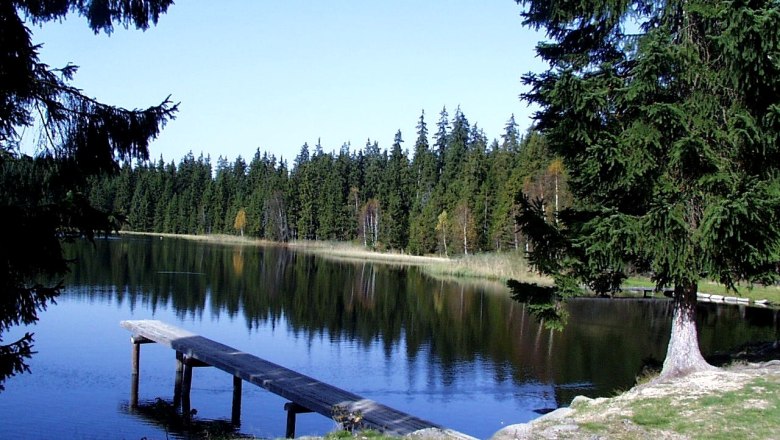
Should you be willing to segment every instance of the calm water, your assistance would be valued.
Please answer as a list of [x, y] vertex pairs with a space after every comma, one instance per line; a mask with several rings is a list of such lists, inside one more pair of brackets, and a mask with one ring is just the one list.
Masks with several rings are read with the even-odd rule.
[[[665, 300], [576, 300], [569, 303], [571, 318], [564, 332], [554, 333], [542, 328], [501, 286], [444, 282], [423, 276], [417, 269], [365, 263], [338, 263], [277, 248], [237, 247], [172, 240], [132, 238], [75, 244], [69, 251], [80, 261], [66, 281], [68, 289], [31, 330], [35, 332], [37, 353], [30, 363], [33, 372], [9, 380], [0, 398], [0, 438], [92, 438], [159, 439], [186, 436], [172, 422], [146, 411], [172, 399], [175, 363], [173, 350], [151, 344], [142, 346], [140, 399], [146, 403], [140, 411], [129, 410], [130, 374], [130, 334], [117, 324], [124, 319], [157, 319], [166, 321], [380, 402], [484, 439], [505, 425], [527, 421], [540, 415], [537, 411], [567, 404], [576, 395], [603, 396], [630, 387], [645, 358], [662, 359], [669, 334], [671, 305]], [[705, 354], [727, 349], [747, 341], [775, 339], [773, 312], [754, 308], [701, 306], [700, 311], [700, 340]], [[194, 371], [192, 405], [204, 427], [230, 418], [232, 378], [217, 369], [201, 368]], [[265, 437], [283, 437], [285, 427], [284, 400], [254, 386], [244, 385], [240, 432]], [[334, 422], [315, 414], [298, 415], [297, 435], [323, 434], [335, 428]]]

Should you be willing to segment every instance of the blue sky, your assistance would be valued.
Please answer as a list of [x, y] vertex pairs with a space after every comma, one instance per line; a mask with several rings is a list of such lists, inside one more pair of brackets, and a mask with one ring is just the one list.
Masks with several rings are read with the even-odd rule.
[[407, 150], [413, 148], [418, 117], [423, 109], [432, 135], [444, 105], [452, 116], [459, 105], [471, 124], [477, 123], [491, 139], [499, 137], [508, 118], [514, 113], [522, 131], [530, 125], [531, 109], [517, 97], [524, 90], [520, 75], [545, 68], [532, 49], [542, 36], [521, 26], [520, 9], [513, 0], [457, 0], [333, 1], [181, 0], [162, 16], [157, 26], [144, 32], [117, 27], [111, 36], [93, 34], [82, 17], [69, 16], [67, 20], [32, 27], [34, 42], [43, 44], [40, 60], [58, 68], [70, 62], [81, 67], [73, 83], [91, 97], [131, 109], [156, 104], [170, 94], [181, 110], [150, 148], [151, 157], [178, 161], [189, 151], [233, 160], [239, 155], [250, 160], [257, 148], [292, 162], [305, 141], [314, 146], [319, 137], [326, 152], [339, 149], [343, 143], [350, 142], [353, 149], [363, 148], [368, 137], [379, 142], [381, 148], [389, 148], [397, 130], [401, 129]]

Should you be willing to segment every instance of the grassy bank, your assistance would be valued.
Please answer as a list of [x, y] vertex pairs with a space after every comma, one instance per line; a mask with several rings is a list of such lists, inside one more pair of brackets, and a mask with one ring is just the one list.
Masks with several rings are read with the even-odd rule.
[[[706, 281], [701, 281], [698, 286], [698, 292], [726, 296], [744, 297], [753, 300], [768, 300], [775, 304], [780, 304], [780, 286], [765, 286], [757, 285], [753, 286], [737, 285], [737, 292], [730, 291], [723, 285], [718, 283]], [[624, 286], [629, 287], [651, 287], [655, 284], [649, 278], [637, 277], [632, 277], [625, 281]]]
[[780, 360], [757, 364], [740, 363], [721, 370], [697, 373], [681, 378], [661, 382], [651, 381], [612, 398], [587, 399], [577, 397], [569, 408], [554, 412], [529, 423], [506, 428], [494, 438], [500, 440], [515, 438], [529, 439], [535, 438], [584, 439], [599, 438], [622, 439], [649, 438], [698, 439], [775, 439], [780, 433]]
[[504, 252], [502, 253], [489, 253], [458, 256], [440, 262], [434, 261], [424, 267], [424, 271], [430, 275], [463, 278], [483, 278], [503, 282], [512, 279], [528, 282], [534, 282], [542, 284], [552, 284], [551, 279], [542, 276], [531, 270], [524, 256], [516, 252]]

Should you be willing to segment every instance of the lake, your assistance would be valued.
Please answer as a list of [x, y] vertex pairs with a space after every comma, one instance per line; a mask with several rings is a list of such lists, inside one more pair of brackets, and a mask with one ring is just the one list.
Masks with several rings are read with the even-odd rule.
[[[175, 355], [171, 349], [149, 343], [141, 347], [140, 410], [130, 409], [130, 334], [118, 325], [124, 319], [159, 319], [404, 411], [483, 439], [506, 425], [528, 421], [546, 410], [567, 405], [575, 395], [608, 396], [631, 387], [646, 359], [663, 360], [670, 330], [671, 302], [663, 299], [579, 299], [568, 302], [569, 323], [563, 332], [548, 331], [527, 314], [524, 306], [510, 299], [508, 289], [496, 283], [443, 281], [426, 276], [418, 268], [359, 262], [340, 262], [276, 247], [222, 245], [168, 238], [127, 237], [74, 243], [67, 250], [77, 261], [57, 302], [40, 315], [40, 323], [28, 329], [16, 329], [5, 336], [8, 342], [26, 330], [35, 332], [35, 354], [30, 363], [32, 372], [8, 380], [0, 397], [0, 438], [147, 439], [183, 438], [188, 434], [163, 416], [174, 393]], [[699, 308], [700, 342], [705, 355], [757, 340], [775, 339], [774, 311], [748, 307], [702, 304]], [[195, 369], [191, 398], [199, 430], [225, 425], [231, 414], [232, 378], [213, 367]], [[260, 437], [283, 438], [285, 430], [284, 400], [253, 385], [244, 384], [240, 432]], [[296, 435], [324, 434], [334, 429], [335, 422], [316, 414], [299, 414]]]

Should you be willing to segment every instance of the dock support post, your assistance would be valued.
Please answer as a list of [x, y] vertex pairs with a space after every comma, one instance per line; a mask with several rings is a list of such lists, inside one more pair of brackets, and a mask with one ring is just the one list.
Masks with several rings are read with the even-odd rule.
[[187, 418], [189, 418], [191, 411], [191, 405], [190, 396], [192, 377], [192, 365], [185, 362], [184, 366], [183, 375], [182, 391], [181, 395], [182, 399], [182, 414]]
[[182, 354], [183, 373], [182, 382], [182, 390], [181, 394], [182, 398], [182, 413], [188, 419], [191, 415], [191, 402], [190, 398], [193, 367], [209, 367], [210, 365], [196, 359], [187, 355]]
[[243, 380], [237, 376], [233, 376], [233, 389], [232, 410], [231, 423], [236, 426], [240, 426], [241, 409], [242, 387]]
[[180, 351], [176, 351], [176, 368], [174, 390], [174, 408], [177, 410], [181, 408], [182, 400], [182, 387], [184, 366], [183, 355]]
[[134, 409], [138, 407], [139, 380], [140, 344], [136, 343], [132, 340], [131, 367], [132, 373], [131, 380], [130, 407]]
[[300, 413], [307, 413], [314, 412], [298, 404], [293, 402], [289, 402], [284, 405], [284, 408], [287, 412], [286, 438], [295, 438], [296, 419], [296, 415]]
[[286, 438], [291, 439], [295, 437], [296, 419], [296, 414], [294, 410], [288, 408], [287, 413], [286, 436]]
[[135, 335], [131, 337], [132, 348], [131, 353], [131, 383], [130, 406], [133, 410], [138, 407], [139, 383], [140, 357], [140, 344], [155, 342], [144, 337]]

